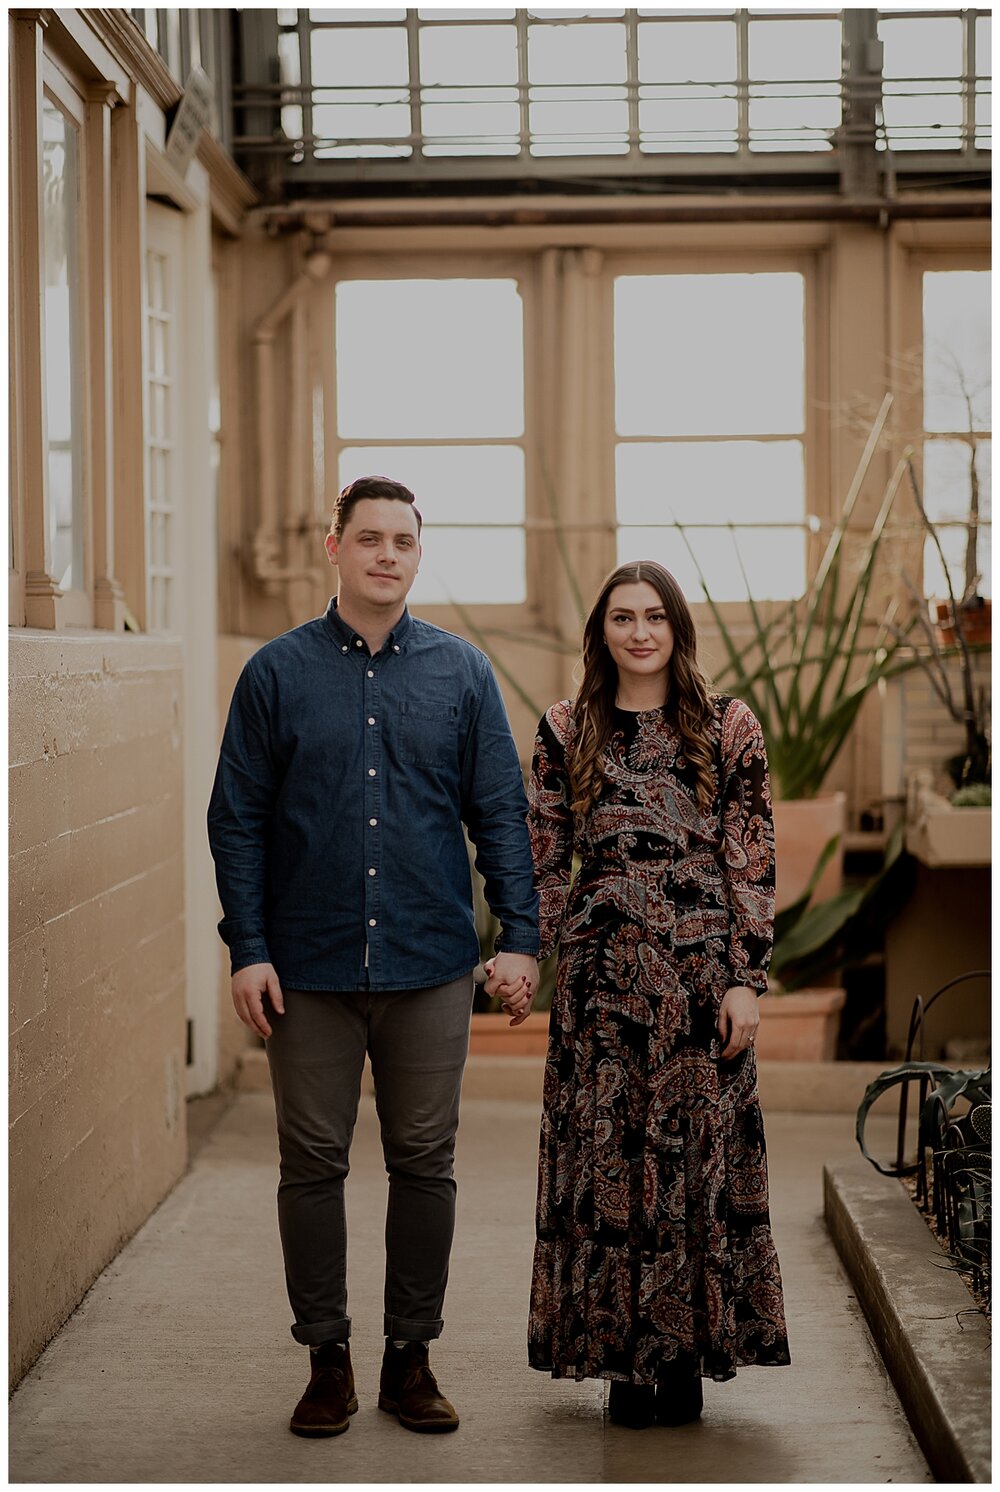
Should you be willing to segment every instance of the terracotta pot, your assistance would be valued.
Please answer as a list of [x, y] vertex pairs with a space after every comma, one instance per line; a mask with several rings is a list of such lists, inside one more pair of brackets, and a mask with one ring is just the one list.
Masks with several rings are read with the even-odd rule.
[[[991, 601], [985, 599], [981, 605], [960, 605], [958, 609], [962, 625], [962, 634], [967, 644], [991, 643]], [[957, 638], [953, 621], [950, 601], [937, 600], [933, 603], [939, 640], [946, 647], [956, 646]]]
[[779, 911], [795, 902], [806, 888], [820, 854], [830, 838], [837, 834], [841, 836], [840, 848], [831, 858], [813, 895], [813, 902], [823, 901], [838, 893], [843, 884], [843, 841], [846, 828], [846, 795], [842, 790], [808, 799], [774, 801], [776, 872], [776, 907]]
[[502, 1013], [472, 1014], [469, 1055], [506, 1056], [544, 1056], [547, 1050], [549, 1011], [531, 1013], [520, 1025], [511, 1028], [509, 1016]]
[[758, 1060], [813, 1061], [827, 1061], [835, 1059], [840, 1016], [847, 995], [842, 988], [800, 990], [793, 993], [762, 996], [760, 1002], [761, 1021], [755, 1043]]

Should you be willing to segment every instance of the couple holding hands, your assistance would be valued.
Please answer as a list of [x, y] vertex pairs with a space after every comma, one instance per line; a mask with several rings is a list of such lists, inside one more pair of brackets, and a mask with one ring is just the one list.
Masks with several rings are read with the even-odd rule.
[[543, 1093], [527, 1360], [554, 1377], [610, 1379], [609, 1418], [631, 1428], [685, 1423], [702, 1412], [702, 1378], [732, 1379], [738, 1366], [789, 1362], [779, 1268], [768, 1216], [766, 1157], [752, 1046], [772, 943], [774, 855], [766, 753], [758, 721], [741, 701], [712, 693], [698, 666], [692, 614], [674, 578], [653, 561], [620, 566], [604, 583], [586, 623], [576, 697], [552, 705], [538, 725], [528, 795], [490, 662], [471, 644], [411, 616], [405, 602], [419, 564], [421, 519], [410, 490], [384, 477], [366, 477], [340, 493], [326, 547], [339, 587], [325, 614], [264, 646], [246, 665], [233, 696], [208, 817], [238, 1016], [266, 1041], [281, 1149], [278, 1213], [294, 1339], [310, 1348], [311, 1376], [289, 1425], [300, 1436], [342, 1434], [358, 1406], [348, 1338], [344, 1186], [366, 1052], [371, 1062], [389, 1186], [386, 1223], [385, 1346], [377, 1404], [411, 1431], [454, 1431], [460, 1419], [430, 1370], [429, 1344], [440, 1335], [455, 1212], [454, 1149], [477, 952], [465, 828], [501, 935], [481, 974], [516, 1023], [527, 1015], [538, 986], [537, 959], [558, 950]]

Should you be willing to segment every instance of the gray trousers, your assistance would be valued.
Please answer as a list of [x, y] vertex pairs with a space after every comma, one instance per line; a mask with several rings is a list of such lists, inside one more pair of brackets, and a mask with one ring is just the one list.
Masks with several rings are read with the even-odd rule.
[[439, 987], [393, 992], [285, 991], [285, 1015], [267, 1012], [273, 1033], [266, 1044], [276, 1108], [280, 1158], [278, 1217], [295, 1340], [310, 1346], [349, 1339], [351, 1323], [347, 1313], [345, 1184], [366, 1051], [371, 1060], [388, 1182], [384, 1334], [399, 1340], [429, 1340], [440, 1335], [455, 1214], [454, 1154], [462, 1077], [468, 1049], [473, 988], [470, 976]]

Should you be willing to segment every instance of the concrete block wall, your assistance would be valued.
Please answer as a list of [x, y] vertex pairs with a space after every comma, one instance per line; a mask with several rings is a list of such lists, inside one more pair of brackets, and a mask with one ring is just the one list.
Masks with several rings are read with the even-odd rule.
[[15, 631], [10, 637], [9, 861], [10, 1241], [10, 1378], [16, 1384], [104, 1267], [181, 1176], [186, 1162], [181, 667], [179, 642], [103, 634], [61, 634]]

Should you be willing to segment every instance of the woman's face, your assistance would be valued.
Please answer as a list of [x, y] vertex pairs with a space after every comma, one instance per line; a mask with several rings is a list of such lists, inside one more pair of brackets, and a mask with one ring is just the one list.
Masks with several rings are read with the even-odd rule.
[[620, 674], [635, 677], [652, 677], [660, 674], [667, 675], [674, 644], [674, 634], [659, 594], [650, 582], [642, 581], [615, 586], [609, 596], [604, 618], [604, 635], [606, 643]]

